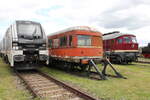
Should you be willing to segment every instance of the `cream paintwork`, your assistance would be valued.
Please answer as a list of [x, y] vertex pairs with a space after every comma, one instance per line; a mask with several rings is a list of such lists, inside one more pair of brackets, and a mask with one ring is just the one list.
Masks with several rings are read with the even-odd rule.
[[139, 52], [139, 50], [115, 50], [112, 52]]

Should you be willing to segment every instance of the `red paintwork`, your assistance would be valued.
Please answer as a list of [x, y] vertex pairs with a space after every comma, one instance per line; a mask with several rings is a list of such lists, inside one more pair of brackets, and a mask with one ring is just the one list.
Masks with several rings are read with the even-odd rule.
[[102, 52], [103, 54], [102, 49], [103, 48], [60, 48], [56, 49], [49, 49], [49, 53], [50, 55], [54, 55], [63, 57], [68, 56], [72, 57], [77, 56], [81, 57], [88, 56], [102, 56]]
[[[67, 57], [88, 57], [101, 56], [102, 58], [103, 54], [103, 49], [102, 38], [102, 34], [100, 32], [96, 32], [83, 30], [74, 30], [72, 31], [68, 31], [64, 33], [59, 33], [55, 35], [49, 36], [48, 35], [48, 39], [59, 39], [60, 37], [67, 36], [69, 37], [70, 35], [73, 36], [72, 42], [72, 46], [66, 45], [68, 46], [60, 47], [60, 46], [56, 48], [53, 47], [49, 48], [49, 56], [53, 56], [51, 57], [55, 56], [63, 58], [64, 56], [64, 58]], [[77, 44], [77, 35], [88, 35], [93, 36], [92, 39], [92, 46], [82, 46], [78, 47]], [[101, 39], [99, 40], [97, 40], [97, 37]], [[68, 42], [67, 44], [69, 44]]]
[[150, 54], [144, 54], [142, 55], [146, 58], [150, 58]]
[[[104, 51], [108, 51], [121, 50], [138, 50], [138, 43], [133, 43], [131, 40], [130, 43], [126, 43], [123, 39], [123, 41], [122, 43], [118, 43], [117, 40], [118, 38], [122, 39], [127, 36], [128, 37], [136, 37], [133, 35], [122, 35], [124, 36], [117, 37], [117, 38], [108, 40], [104, 40], [103, 43]], [[114, 42], [115, 43], [112, 42], [113, 40]]]

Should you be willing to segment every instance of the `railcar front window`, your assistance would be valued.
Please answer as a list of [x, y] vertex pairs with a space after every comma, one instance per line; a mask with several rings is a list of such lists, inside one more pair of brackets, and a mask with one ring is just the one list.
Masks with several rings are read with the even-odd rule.
[[26, 24], [20, 23], [22, 24], [18, 24], [17, 31], [19, 35], [25, 37], [23, 36], [28, 36], [32, 37], [37, 36], [41, 37], [42, 34], [40, 33], [42, 32], [41, 29], [40, 25], [36, 24]]
[[91, 46], [91, 36], [82, 35], [78, 35], [78, 46]]
[[136, 37], [131, 37], [133, 43], [137, 43]]

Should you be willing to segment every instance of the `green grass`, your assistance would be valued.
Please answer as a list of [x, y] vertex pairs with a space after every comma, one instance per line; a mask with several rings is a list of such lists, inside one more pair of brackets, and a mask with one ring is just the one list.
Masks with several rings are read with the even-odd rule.
[[150, 62], [150, 58], [139, 57], [138, 60], [138, 61], [149, 62]]
[[14, 75], [12, 71], [9, 66], [3, 63], [1, 59], [0, 60], [0, 100], [29, 100], [29, 96], [30, 97], [32, 96], [29, 94], [30, 93], [20, 88], [19, 89], [17, 83], [16, 81], [15, 83], [16, 79], [13, 75]]
[[[69, 74], [62, 71], [50, 68], [43, 67], [41, 70], [51, 75], [56, 77], [61, 80], [64, 81], [75, 84], [76, 85], [82, 87], [82, 89], [83, 89], [95, 95], [100, 98], [104, 98], [110, 100], [150, 100], [150, 65], [148, 64], [132, 63], [134, 64], [128, 65], [114, 65], [119, 72], [128, 78], [128, 79], [109, 78], [107, 79], [109, 80], [102, 81], [92, 80], [87, 78], [79, 77], [72, 75]], [[109, 67], [107, 72], [112, 74], [112, 72]]]

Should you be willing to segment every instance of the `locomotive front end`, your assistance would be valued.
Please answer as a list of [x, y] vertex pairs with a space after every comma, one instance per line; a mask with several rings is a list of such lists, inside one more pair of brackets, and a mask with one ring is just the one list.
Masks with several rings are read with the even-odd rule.
[[48, 64], [49, 58], [48, 60], [48, 56], [47, 41], [46, 36], [40, 24], [41, 23], [38, 23], [30, 21], [16, 21], [16, 31], [14, 35], [15, 38], [13, 38], [12, 47], [12, 61], [11, 66], [15, 66], [15, 68], [20, 69], [34, 69], [35, 67], [35, 65], [42, 64]]
[[77, 55], [80, 59], [80, 63], [83, 64], [88, 64], [88, 61], [91, 59], [95, 61], [96, 62], [100, 61], [103, 57], [103, 48], [102, 41], [102, 37], [100, 33], [89, 32], [88, 34], [82, 34], [82, 32], [80, 32], [78, 36], [77, 34], [77, 47], [79, 50], [78, 56], [76, 52], [76, 57]]

